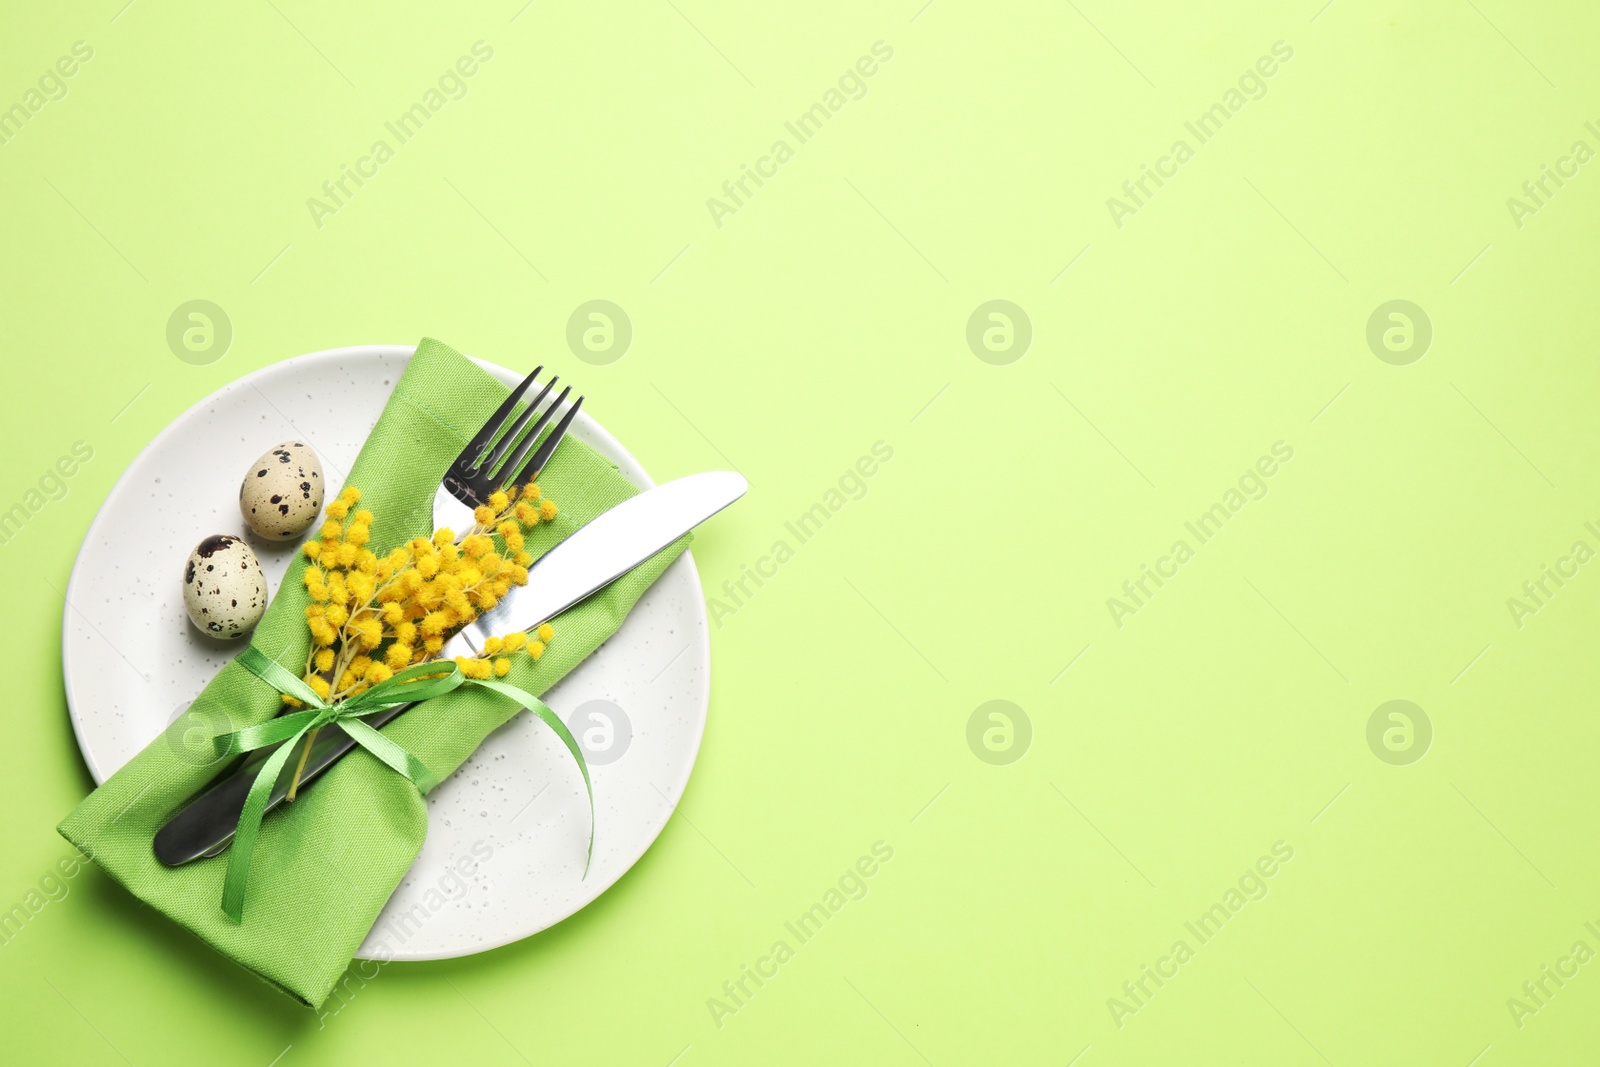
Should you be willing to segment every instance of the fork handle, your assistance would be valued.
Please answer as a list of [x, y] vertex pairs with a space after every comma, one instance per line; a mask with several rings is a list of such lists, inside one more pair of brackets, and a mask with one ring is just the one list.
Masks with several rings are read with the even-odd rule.
[[[257, 751], [238, 769], [193, 799], [155, 834], [153, 846], [157, 860], [170, 868], [222, 852], [234, 836], [239, 818], [262, 764], [276, 751], [276, 747]], [[300, 776], [301, 788], [317, 778], [357, 744], [343, 729], [328, 729], [319, 736]], [[265, 811], [269, 813], [285, 801], [295, 766], [292, 760], [286, 764], [271, 793]], [[406, 703], [366, 717], [362, 720], [376, 729], [414, 705]]]

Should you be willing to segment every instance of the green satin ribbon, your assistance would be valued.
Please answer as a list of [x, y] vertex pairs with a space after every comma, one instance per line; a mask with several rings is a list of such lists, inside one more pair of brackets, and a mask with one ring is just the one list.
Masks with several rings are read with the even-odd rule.
[[356, 695], [329, 705], [310, 686], [252, 645], [238, 657], [238, 662], [273, 688], [300, 701], [306, 708], [244, 729], [212, 738], [217, 759], [279, 745], [257, 774], [237, 824], [224, 883], [222, 909], [234, 922], [242, 922], [248, 878], [256, 841], [274, 785], [302, 736], [329, 724], [336, 725], [370, 753], [411, 782], [424, 795], [436, 785], [438, 780], [422, 761], [361, 719], [400, 705], [424, 701], [447, 693], [464, 684], [473, 684], [507, 696], [533, 712], [557, 734], [578, 764], [588, 793], [591, 822], [585, 873], [592, 855], [594, 835], [594, 805], [591, 781], [581, 749], [561, 719], [534, 695], [501, 681], [467, 678], [453, 660], [438, 660], [412, 665]]

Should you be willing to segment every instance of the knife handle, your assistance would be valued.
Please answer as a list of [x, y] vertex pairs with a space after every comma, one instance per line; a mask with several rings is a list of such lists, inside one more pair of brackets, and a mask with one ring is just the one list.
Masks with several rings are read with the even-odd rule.
[[[257, 751], [241, 768], [224, 777], [187, 804], [160, 829], [153, 839], [154, 856], [164, 865], [174, 867], [223, 851], [233, 837], [250, 790], [262, 766], [276, 748]], [[300, 777], [300, 787], [305, 788], [357, 744], [343, 729], [325, 729], [314, 745]], [[265, 812], [269, 813], [285, 801], [296, 761], [288, 760], [272, 791]], [[376, 729], [414, 705], [408, 703], [363, 718], [366, 723]]]

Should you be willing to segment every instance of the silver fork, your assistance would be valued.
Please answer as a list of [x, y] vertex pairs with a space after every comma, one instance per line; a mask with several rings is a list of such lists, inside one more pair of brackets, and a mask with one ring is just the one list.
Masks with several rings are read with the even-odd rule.
[[554, 374], [519, 416], [513, 417], [513, 413], [544, 367], [536, 367], [496, 410], [446, 470], [433, 503], [433, 528], [447, 527], [459, 532], [473, 525], [473, 509], [486, 503], [494, 491], [535, 479], [544, 469], [581, 407], [584, 397], [580, 395], [535, 451], [538, 438], [572, 390], [568, 385], [541, 414], [538, 409], [559, 379]]
[[[571, 391], [570, 385], [540, 414], [539, 408], [558, 379], [554, 375], [520, 414], [513, 414], [544, 368], [540, 366], [527, 376], [489, 418], [444, 473], [433, 503], [433, 529], [448, 527], [459, 534], [474, 525], [473, 509], [486, 503], [493, 492], [538, 478], [571, 426], [584, 398], [580, 395], [540, 443], [539, 438]], [[197, 846], [196, 842], [217, 840], [214, 826], [235, 826], [256, 775], [252, 772], [269, 758], [276, 749], [258, 750], [189, 803], [163, 826], [153, 842], [156, 857], [171, 867], [223, 851], [232, 839], [231, 831], [215, 845]], [[312, 747], [300, 776], [300, 789], [308, 786], [355, 744], [342, 730], [329, 730]], [[292, 759], [271, 793], [266, 812], [276, 809], [287, 796]], [[376, 729], [404, 711], [407, 704], [365, 718], [367, 724]], [[444, 657], [475, 652], [460, 635], [444, 648]]]

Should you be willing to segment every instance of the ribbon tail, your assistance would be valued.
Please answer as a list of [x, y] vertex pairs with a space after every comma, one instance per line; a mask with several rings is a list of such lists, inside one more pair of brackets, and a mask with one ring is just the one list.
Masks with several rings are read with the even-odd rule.
[[559, 737], [574, 759], [582, 775], [588, 798], [590, 813], [590, 828], [584, 873], [585, 877], [592, 858], [595, 831], [595, 810], [592, 784], [582, 749], [561, 719], [543, 702], [520, 688], [502, 682], [474, 678], [471, 683], [487, 688], [516, 700], [538, 717]]
[[583, 777], [590, 811], [590, 825], [584, 872], [585, 877], [592, 859], [596, 825], [595, 807], [591, 780], [581, 748], [566, 726], [554, 712], [541, 702], [536, 701], [528, 708], [551, 728], [562, 741], [572, 755]]
[[267, 761], [257, 775], [246, 798], [229, 851], [229, 859], [223, 887], [222, 909], [236, 923], [242, 922], [248, 879], [256, 841], [267, 804], [278, 777], [300, 738], [308, 727], [304, 727], [280, 746]]
[[424, 794], [438, 784], [437, 778], [420, 759], [360, 719], [348, 718], [339, 720], [337, 725], [366, 750], [388, 766], [408, 779]]

